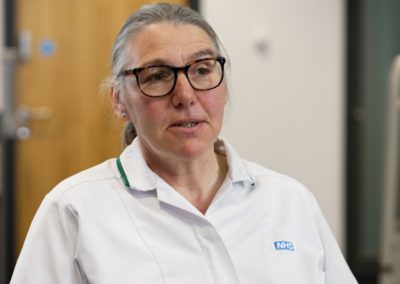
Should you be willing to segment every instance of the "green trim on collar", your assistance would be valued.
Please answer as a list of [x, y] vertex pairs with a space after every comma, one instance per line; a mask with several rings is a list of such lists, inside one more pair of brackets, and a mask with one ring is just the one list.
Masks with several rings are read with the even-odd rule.
[[118, 170], [121, 176], [123, 182], [125, 186], [129, 188], [130, 187], [130, 183], [129, 182], [126, 174], [121, 163], [120, 159], [118, 158], [117, 157], [116, 163]]

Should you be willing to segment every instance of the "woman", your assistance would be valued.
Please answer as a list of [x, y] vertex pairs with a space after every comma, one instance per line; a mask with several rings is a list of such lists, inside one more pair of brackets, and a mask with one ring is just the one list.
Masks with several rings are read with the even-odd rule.
[[127, 122], [126, 135], [126, 148], [119, 158], [108, 161], [65, 180], [47, 195], [33, 221], [13, 275], [12, 283], [243, 283], [255, 284], [260, 283], [356, 283], [312, 195], [300, 184], [294, 180], [266, 169], [256, 164], [242, 160], [228, 143], [218, 138], [222, 126], [223, 116], [228, 94], [224, 74], [225, 58], [221, 56], [221, 49], [216, 33], [196, 12], [180, 6], [167, 4], [157, 4], [144, 7], [130, 17], [122, 28], [116, 40], [112, 53], [113, 77], [111, 88], [112, 103], [116, 114]]

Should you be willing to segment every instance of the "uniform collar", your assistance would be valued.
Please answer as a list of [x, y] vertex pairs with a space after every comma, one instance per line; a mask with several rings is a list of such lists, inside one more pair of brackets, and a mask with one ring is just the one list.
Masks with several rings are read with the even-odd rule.
[[136, 190], [147, 191], [156, 189], [157, 185], [157, 175], [150, 169], [145, 161], [141, 151], [138, 139], [134, 139], [132, 143], [124, 149], [122, 153], [119, 158], [127, 179], [130, 185], [130, 187], [136, 189]]
[[216, 153], [226, 156], [229, 168], [228, 175], [227, 173], [229, 179], [231, 183], [244, 182], [249, 182], [250, 184], [254, 183], [254, 177], [249, 174], [246, 163], [242, 159], [230, 144], [226, 140], [222, 139], [218, 139], [214, 146]]
[[[147, 191], [156, 189], [157, 187], [159, 177], [149, 168], [142, 154], [138, 140], [139, 139], [135, 139], [129, 146], [127, 146], [120, 156], [120, 161], [131, 188], [142, 191]], [[218, 139], [215, 144], [214, 148], [217, 153], [226, 156], [229, 168], [227, 177], [231, 183], [244, 182], [251, 184], [254, 184], [254, 178], [249, 174], [245, 163], [227, 141], [223, 139]]]

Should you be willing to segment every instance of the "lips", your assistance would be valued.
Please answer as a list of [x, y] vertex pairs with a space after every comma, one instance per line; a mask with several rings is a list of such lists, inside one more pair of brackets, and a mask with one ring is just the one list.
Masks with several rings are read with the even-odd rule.
[[179, 121], [175, 122], [170, 126], [175, 127], [188, 128], [192, 128], [198, 125], [198, 124], [202, 122], [198, 120], [186, 120], [182, 121]]
[[184, 122], [186, 123], [174, 124], [173, 126], [177, 127], [190, 128], [195, 126], [199, 123], [197, 122]]

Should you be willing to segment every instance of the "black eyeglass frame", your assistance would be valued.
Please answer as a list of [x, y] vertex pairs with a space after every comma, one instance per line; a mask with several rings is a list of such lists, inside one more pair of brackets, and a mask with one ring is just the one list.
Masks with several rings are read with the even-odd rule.
[[[159, 64], [161, 65], [153, 65], [131, 69], [124, 70], [119, 73], [116, 77], [124, 76], [135, 75], [136, 81], [139, 88], [142, 93], [143, 94], [149, 97], [163, 97], [168, 95], [172, 93], [175, 88], [178, 76], [178, 72], [183, 71], [189, 83], [194, 90], [205, 91], [213, 89], [218, 87], [222, 83], [224, 76], [224, 64], [226, 63], [226, 59], [221, 56], [214, 57], [204, 58], [196, 60], [191, 63], [184, 66], [178, 67], [167, 65]], [[139, 82], [139, 73], [144, 70], [148, 68], [153, 68], [155, 67], [164, 67], [168, 68], [173, 71], [174, 75], [174, 82], [172, 86], [170, 91], [165, 94], [158, 96], [154, 96], [146, 94], [142, 89]], [[220, 64], [221, 68], [221, 78], [219, 82], [214, 86], [206, 89], [202, 89], [194, 87], [189, 77], [188, 72], [189, 68], [193, 65], [205, 60], [216, 60]]]

